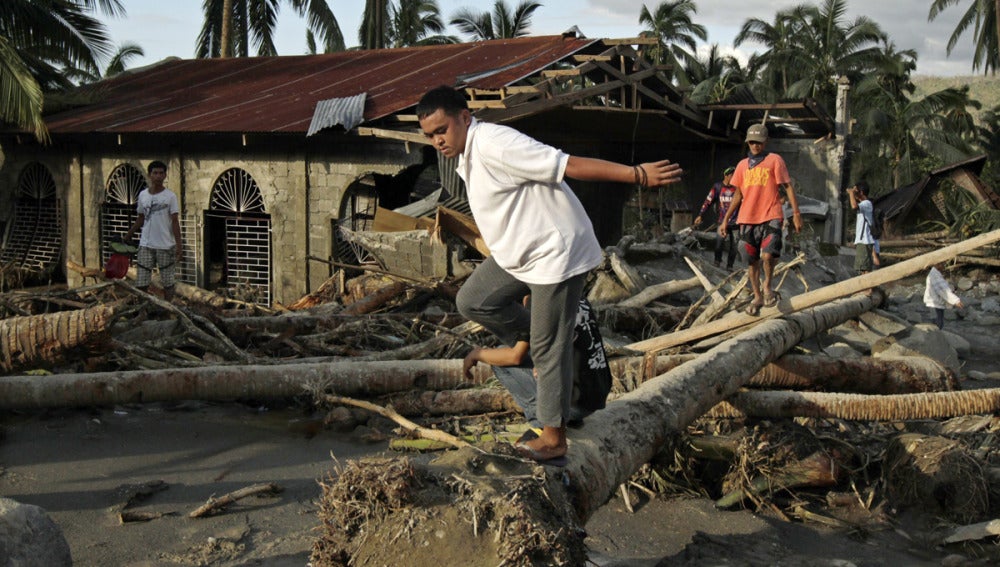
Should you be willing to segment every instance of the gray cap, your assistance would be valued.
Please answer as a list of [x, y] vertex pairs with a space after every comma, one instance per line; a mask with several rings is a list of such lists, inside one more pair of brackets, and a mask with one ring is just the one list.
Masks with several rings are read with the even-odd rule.
[[763, 124], [753, 124], [747, 129], [746, 142], [756, 141], [757, 142], [766, 142], [768, 138], [768, 130]]

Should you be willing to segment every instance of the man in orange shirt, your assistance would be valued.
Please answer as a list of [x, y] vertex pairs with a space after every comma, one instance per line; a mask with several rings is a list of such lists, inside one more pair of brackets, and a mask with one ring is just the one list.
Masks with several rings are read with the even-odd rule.
[[[772, 286], [773, 270], [782, 249], [782, 225], [784, 218], [781, 199], [783, 191], [793, 211], [793, 225], [797, 234], [802, 228], [802, 220], [797, 201], [784, 160], [779, 155], [765, 151], [768, 135], [768, 129], [760, 123], [748, 127], [746, 139], [749, 149], [748, 157], [740, 161], [730, 183], [737, 188], [729, 209], [719, 226], [719, 233], [725, 238], [729, 221], [734, 211], [738, 211], [737, 222], [740, 226], [741, 254], [748, 262], [748, 277], [755, 297], [746, 309], [747, 314], [757, 315], [763, 305], [769, 307], [777, 304], [780, 298]], [[763, 270], [763, 286], [759, 279]]]

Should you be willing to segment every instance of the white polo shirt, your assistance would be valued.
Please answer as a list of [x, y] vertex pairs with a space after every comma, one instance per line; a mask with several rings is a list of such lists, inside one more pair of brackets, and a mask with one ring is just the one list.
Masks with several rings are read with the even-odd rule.
[[508, 127], [473, 120], [468, 129], [465, 151], [459, 159], [457, 171], [466, 184], [472, 213], [492, 256], [500, 266], [519, 280], [530, 284], [555, 284], [592, 269], [601, 262], [602, 252], [591, 223], [581, 203], [563, 179], [569, 155]]

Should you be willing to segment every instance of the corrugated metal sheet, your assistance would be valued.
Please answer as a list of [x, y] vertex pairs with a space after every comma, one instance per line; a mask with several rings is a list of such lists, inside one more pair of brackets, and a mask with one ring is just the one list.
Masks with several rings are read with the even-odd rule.
[[100, 90], [97, 102], [45, 118], [52, 134], [84, 133], [263, 132], [307, 133], [319, 101], [367, 95], [363, 118], [368, 122], [413, 107], [424, 92], [440, 84], [458, 85], [459, 77], [473, 77], [461, 86], [495, 89], [512, 84], [598, 41], [559, 36], [543, 36], [439, 46], [355, 51], [317, 55], [216, 59], [172, 60], [116, 77], [88, 88]]
[[317, 102], [312, 119], [306, 135], [311, 136], [323, 129], [339, 125], [348, 131], [356, 127], [364, 121], [364, 109], [366, 97], [365, 92], [355, 96], [324, 100]]

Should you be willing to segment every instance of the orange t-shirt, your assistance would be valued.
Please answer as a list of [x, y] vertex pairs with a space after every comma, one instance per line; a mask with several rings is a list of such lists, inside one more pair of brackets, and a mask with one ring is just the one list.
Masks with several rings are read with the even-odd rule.
[[774, 220], [783, 220], [783, 213], [778, 190], [779, 185], [791, 183], [785, 162], [780, 156], [774, 153], [769, 153], [762, 162], [752, 169], [748, 168], [748, 157], [738, 163], [730, 183], [740, 188], [742, 195], [737, 222], [741, 224], [758, 225]]

